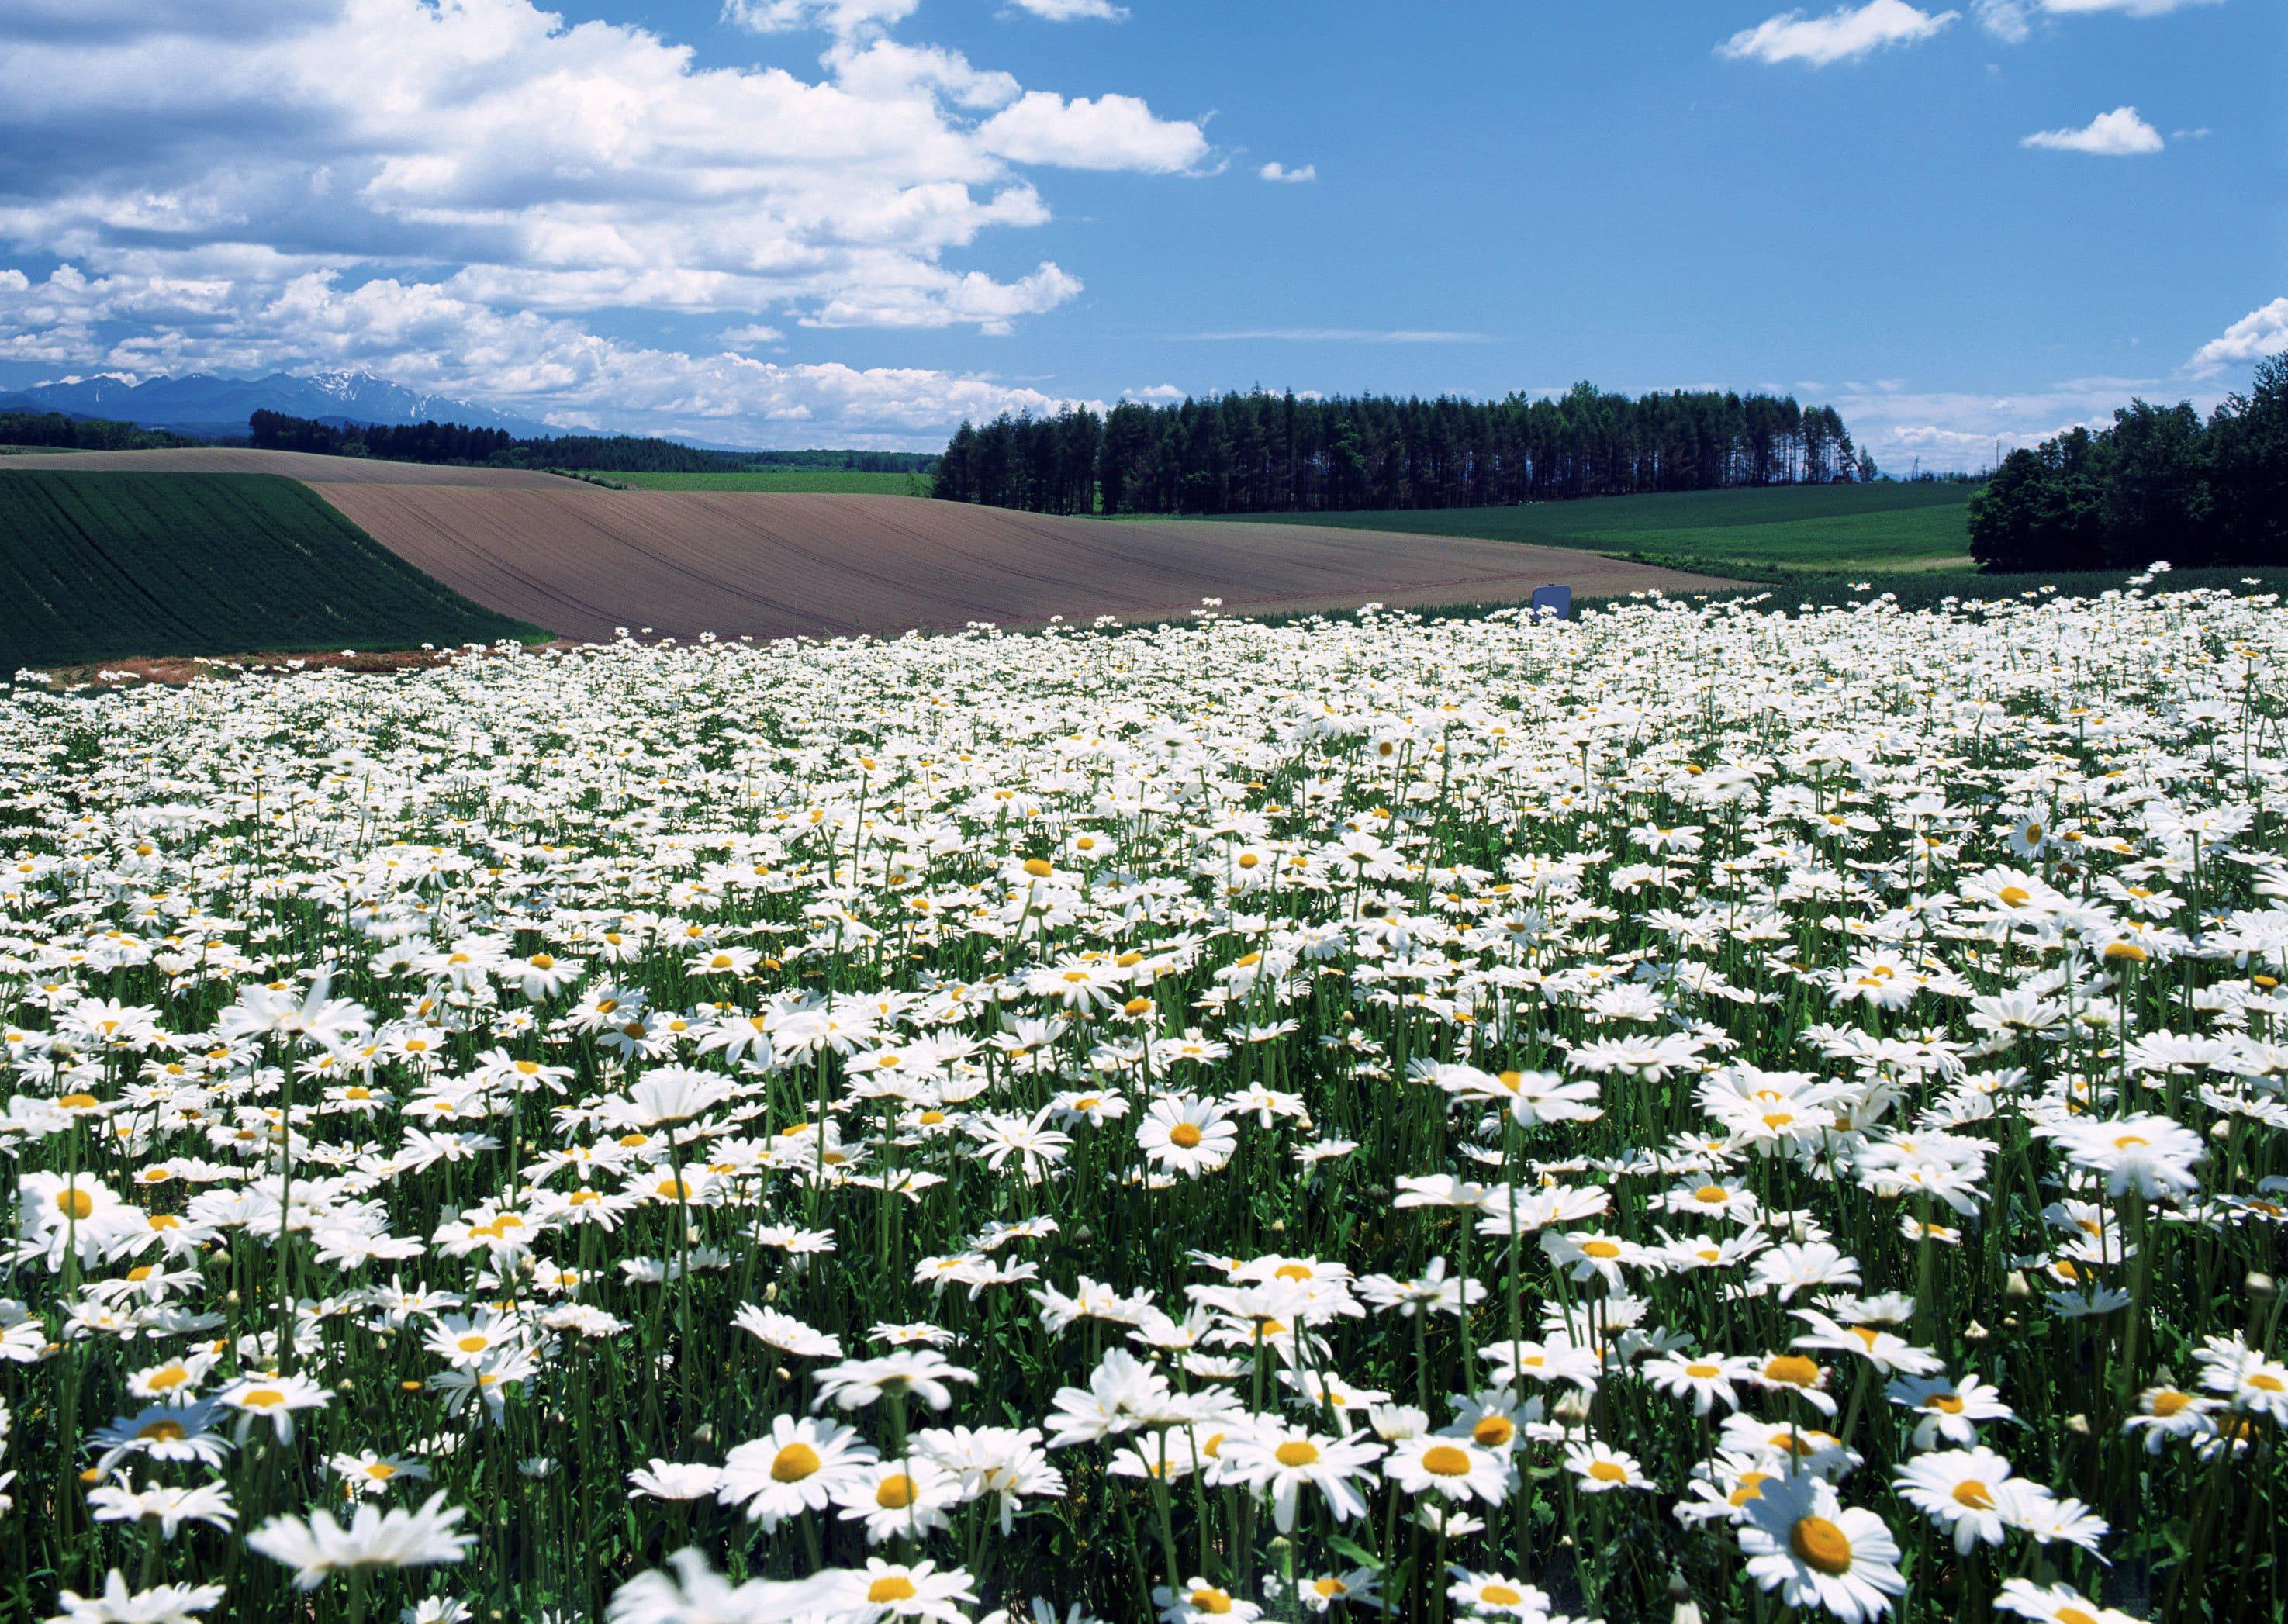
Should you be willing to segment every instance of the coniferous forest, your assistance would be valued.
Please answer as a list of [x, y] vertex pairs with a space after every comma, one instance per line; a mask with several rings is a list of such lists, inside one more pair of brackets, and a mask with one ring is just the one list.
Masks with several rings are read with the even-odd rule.
[[2076, 427], [2034, 448], [2012, 451], [1970, 506], [1971, 554], [1988, 568], [2020, 571], [2133, 566], [2160, 558], [2180, 566], [2276, 565], [2288, 560], [2288, 355], [2260, 361], [2248, 392], [2229, 394], [2205, 421], [2189, 401], [2165, 407], [2138, 400], [2116, 412], [2109, 428]]
[[1875, 470], [1833, 408], [1760, 393], [1679, 392], [1629, 397], [1580, 383], [1561, 399], [1309, 398], [1254, 391], [1158, 406], [1125, 402], [1102, 415], [1077, 407], [1053, 417], [1003, 416], [981, 426], [964, 422], [939, 460], [933, 490], [944, 499], [1056, 513], [1239, 513], [1472, 507], [1601, 495], [1872, 479]]

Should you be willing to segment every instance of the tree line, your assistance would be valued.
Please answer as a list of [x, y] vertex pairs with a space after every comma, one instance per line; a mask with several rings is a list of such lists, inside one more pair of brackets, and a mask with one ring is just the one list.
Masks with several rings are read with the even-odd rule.
[[2276, 564], [2288, 559], [2288, 355], [2260, 363], [2250, 392], [2228, 396], [2205, 421], [2189, 401], [2164, 407], [2139, 400], [2117, 411], [2109, 428], [2078, 428], [2006, 456], [1969, 510], [1972, 555], [1986, 567], [2016, 572], [2126, 566], [2163, 559], [2180, 566]]
[[202, 442], [174, 433], [116, 420], [75, 417], [59, 412], [0, 411], [0, 444], [65, 449], [143, 449], [192, 446]]
[[788, 469], [926, 473], [937, 459], [930, 454], [830, 449], [759, 452], [712, 450], [651, 437], [576, 435], [520, 438], [506, 431], [447, 423], [364, 424], [336, 420], [302, 418], [260, 409], [249, 418], [252, 443], [258, 448], [431, 463], [460, 463], [605, 471], [734, 472]]
[[1253, 391], [1156, 406], [1127, 401], [1104, 414], [1073, 407], [1053, 416], [1002, 416], [983, 425], [963, 422], [938, 462], [933, 494], [944, 499], [1052, 512], [1232, 513], [1470, 507], [1601, 495], [1872, 479], [1877, 471], [1833, 408], [1768, 394], [1682, 391], [1629, 397], [1581, 383], [1560, 399], [1355, 396], [1315, 399]]

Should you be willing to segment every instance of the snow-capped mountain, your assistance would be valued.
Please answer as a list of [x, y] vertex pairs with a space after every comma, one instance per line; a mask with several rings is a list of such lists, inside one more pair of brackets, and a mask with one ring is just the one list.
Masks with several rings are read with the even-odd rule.
[[0, 396], [0, 408], [13, 406], [123, 420], [147, 426], [212, 436], [243, 436], [251, 412], [265, 409], [302, 417], [382, 424], [435, 421], [505, 429], [520, 436], [545, 436], [556, 430], [473, 402], [410, 389], [362, 371], [330, 370], [299, 376], [278, 372], [255, 380], [201, 374], [135, 381], [112, 374], [49, 382]]

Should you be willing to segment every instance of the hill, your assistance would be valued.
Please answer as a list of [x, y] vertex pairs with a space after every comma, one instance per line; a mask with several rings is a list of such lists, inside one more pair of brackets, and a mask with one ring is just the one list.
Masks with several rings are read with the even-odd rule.
[[[13, 459], [0, 467], [0, 593], [12, 607], [0, 621], [0, 677], [20, 668], [147, 655], [350, 648], [394, 648], [534, 636], [538, 629], [478, 606], [399, 559], [299, 483], [272, 474], [163, 474], [20, 469]], [[75, 464], [107, 454], [79, 453]]]
[[638, 489], [728, 492], [732, 491], [894, 495], [928, 495], [932, 486], [928, 473], [918, 471], [880, 471], [816, 468], [760, 468], [733, 471], [614, 471], [608, 476], [612, 481]]
[[0, 467], [16, 470], [48, 470], [153, 474], [225, 473], [274, 474], [306, 482], [490, 486], [557, 488], [568, 483], [560, 477], [539, 470], [420, 464], [238, 447], [197, 447], [158, 449], [97, 450], [62, 454], [31, 452], [10, 456]]
[[1352, 527], [1444, 537], [1474, 537], [1606, 552], [1673, 567], [1768, 579], [1855, 572], [1947, 569], [1968, 565], [1967, 510], [1975, 487], [1963, 483], [1879, 483], [1785, 487], [1617, 496], [1521, 506], [1341, 513], [1234, 516], [1219, 523]]
[[1350, 526], [1250, 530], [1208, 521], [1113, 522], [896, 496], [608, 489], [564, 481], [553, 489], [370, 482], [316, 487], [356, 524], [411, 564], [501, 614], [549, 624], [568, 637], [602, 640], [621, 626], [677, 637], [831, 635], [958, 628], [973, 620], [1014, 626], [1111, 614], [1129, 621], [1180, 617], [1215, 597], [1227, 613], [1353, 609], [1369, 600], [1418, 606], [1522, 602], [1538, 584], [1562, 580], [1585, 595], [1715, 590], [1737, 583], [1625, 562], [1494, 542], [1388, 535]]

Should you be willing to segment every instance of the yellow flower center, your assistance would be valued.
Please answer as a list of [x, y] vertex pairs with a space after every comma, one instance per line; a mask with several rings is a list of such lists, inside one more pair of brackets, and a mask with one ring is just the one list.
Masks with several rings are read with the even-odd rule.
[[1514, 1435], [1514, 1426], [1505, 1416], [1489, 1415], [1481, 1418], [1472, 1428], [1472, 1439], [1481, 1446], [1491, 1449], [1502, 1447], [1509, 1443]]
[[1995, 1502], [1987, 1484], [1976, 1479], [1965, 1479], [1955, 1486], [1951, 1492], [1951, 1497], [1958, 1504], [1975, 1509], [1990, 1509]]
[[461, 1351], [472, 1353], [481, 1351], [489, 1345], [489, 1339], [481, 1335], [470, 1334], [457, 1339], [457, 1345]]
[[1593, 1240], [1582, 1244], [1581, 1249], [1585, 1256], [1600, 1259], [1611, 1259], [1620, 1256], [1621, 1248], [1619, 1245], [1609, 1240]]
[[286, 1402], [285, 1394], [274, 1389], [263, 1388], [250, 1390], [242, 1396], [238, 1402], [248, 1407], [266, 1409], [281, 1406]]
[[1813, 1360], [1804, 1356], [1789, 1354], [1777, 1356], [1768, 1361], [1763, 1373], [1768, 1380], [1778, 1383], [1807, 1387], [1816, 1385], [1819, 1378], [1819, 1368]]
[[1696, 1363], [1684, 1367], [1686, 1374], [1696, 1379], [1705, 1380], [1720, 1374], [1720, 1367], [1713, 1364]]
[[55, 1208], [74, 1221], [85, 1220], [91, 1216], [94, 1208], [94, 1199], [85, 1192], [74, 1188], [68, 1188], [58, 1192], [55, 1198]]
[[1421, 1461], [1423, 1470], [1434, 1476], [1450, 1477], [1467, 1476], [1470, 1470], [1470, 1460], [1463, 1450], [1450, 1445], [1438, 1445], [1426, 1451]]
[[1302, 1440], [1291, 1440], [1277, 1446], [1274, 1453], [1275, 1458], [1283, 1467], [1299, 1468], [1317, 1462], [1321, 1454], [1314, 1444]]
[[1816, 1571], [1831, 1576], [1844, 1574], [1851, 1570], [1853, 1552], [1849, 1539], [1836, 1524], [1817, 1517], [1807, 1517], [1796, 1522], [1790, 1534], [1790, 1549], [1799, 1559]]
[[800, 1482], [820, 1470], [822, 1462], [816, 1451], [807, 1444], [795, 1441], [777, 1451], [771, 1466], [771, 1477], [778, 1483]]
[[1169, 1134], [1170, 1142], [1184, 1149], [1196, 1148], [1202, 1141], [1202, 1131], [1196, 1125], [1188, 1121], [1180, 1121], [1172, 1128]]
[[886, 1477], [877, 1487], [875, 1497], [878, 1507], [886, 1509], [898, 1510], [909, 1508], [916, 1498], [912, 1480], [906, 1474], [899, 1473]]
[[138, 1430], [137, 1438], [143, 1440], [166, 1442], [179, 1440], [187, 1436], [186, 1429], [177, 1422], [171, 1420], [158, 1420], [147, 1424]]
[[1523, 1599], [1522, 1595], [1512, 1587], [1498, 1583], [1489, 1583], [1482, 1588], [1479, 1593], [1480, 1600], [1488, 1605], [1506, 1607], [1519, 1604]]
[[910, 1599], [918, 1594], [916, 1588], [910, 1579], [902, 1574], [889, 1574], [874, 1580], [870, 1585], [866, 1598], [871, 1604], [886, 1604]]
[[1231, 1599], [1227, 1592], [1217, 1588], [1203, 1587], [1191, 1592], [1187, 1599], [1191, 1609], [1196, 1612], [1216, 1615], [1229, 1614], [1232, 1610]]
[[1592, 1462], [1587, 1475], [1597, 1482], [1619, 1483], [1627, 1481], [1628, 1474], [1625, 1468], [1613, 1462], [1601, 1460]]

